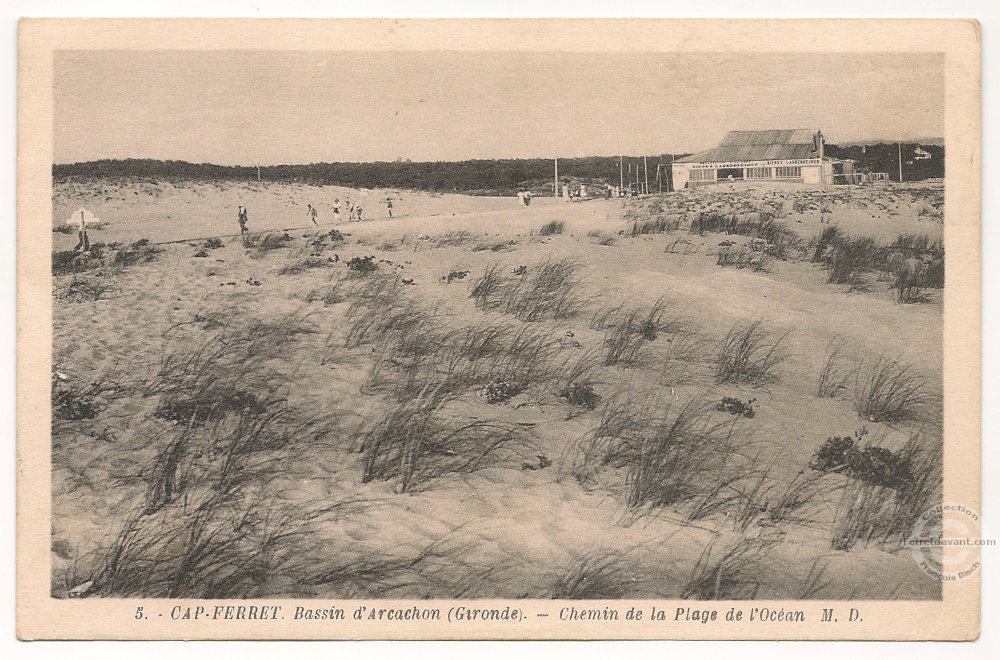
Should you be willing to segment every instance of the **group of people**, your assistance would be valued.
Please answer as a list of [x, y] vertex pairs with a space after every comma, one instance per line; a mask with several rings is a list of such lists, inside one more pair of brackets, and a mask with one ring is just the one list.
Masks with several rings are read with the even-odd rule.
[[[348, 198], [345, 198], [345, 205], [348, 211], [348, 221], [363, 220], [363, 209], [360, 204], [356, 205]], [[337, 223], [341, 222], [341, 200], [337, 197], [333, 203], [332, 207], [333, 213], [333, 221]], [[318, 209], [310, 204], [307, 204], [307, 217], [311, 220], [314, 225], [318, 225]]]
[[[364, 210], [361, 204], [355, 204], [349, 197], [344, 200], [343, 206], [347, 208], [348, 221], [364, 221]], [[246, 206], [238, 205], [238, 220], [242, 235], [248, 234], [248, 215]], [[336, 224], [341, 222], [341, 200], [337, 197], [332, 204], [333, 220]], [[318, 226], [319, 210], [310, 203], [307, 206], [307, 217], [314, 225]], [[394, 218], [393, 212], [394, 206], [391, 197], [386, 196], [385, 202], [389, 218]]]

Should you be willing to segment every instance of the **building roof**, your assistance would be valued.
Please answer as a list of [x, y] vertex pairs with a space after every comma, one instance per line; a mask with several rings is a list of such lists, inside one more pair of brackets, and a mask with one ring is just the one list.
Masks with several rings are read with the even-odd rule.
[[729, 131], [720, 144], [713, 149], [679, 159], [675, 162], [701, 163], [706, 162], [753, 161], [800, 159], [817, 158], [819, 154], [814, 151], [813, 139], [815, 132], [810, 129], [788, 129], [790, 130]]

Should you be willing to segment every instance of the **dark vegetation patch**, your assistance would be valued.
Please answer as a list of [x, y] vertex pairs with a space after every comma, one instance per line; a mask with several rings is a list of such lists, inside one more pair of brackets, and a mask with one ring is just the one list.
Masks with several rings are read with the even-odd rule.
[[351, 258], [347, 263], [347, 268], [353, 273], [359, 276], [367, 275], [377, 271], [379, 267], [373, 255], [363, 257], [359, 256]]
[[244, 239], [244, 246], [247, 250], [251, 258], [261, 258], [275, 250], [286, 248], [294, 240], [287, 232], [279, 234], [275, 233], [253, 234], [247, 235]]
[[543, 225], [539, 230], [539, 236], [549, 236], [561, 234], [564, 232], [565, 223], [562, 221], [553, 220]]
[[913, 532], [914, 527], [929, 508], [942, 502], [942, 449], [939, 444], [926, 441], [914, 434], [899, 450], [892, 452], [884, 448], [870, 446], [859, 450], [857, 443], [847, 445], [851, 438], [831, 438], [818, 452], [816, 460], [820, 467], [846, 460], [845, 470], [853, 477], [843, 490], [835, 516], [831, 544], [834, 550], [849, 550], [856, 545], [882, 544], [890, 548], [898, 548], [901, 540]]
[[756, 414], [755, 408], [753, 406], [757, 399], [752, 398], [745, 402], [735, 397], [723, 397], [719, 404], [716, 406], [716, 410], [728, 413], [735, 416], [750, 419], [754, 418]]

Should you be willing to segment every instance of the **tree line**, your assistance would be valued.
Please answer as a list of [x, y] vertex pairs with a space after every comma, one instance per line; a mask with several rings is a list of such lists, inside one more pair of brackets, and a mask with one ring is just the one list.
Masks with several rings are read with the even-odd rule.
[[[332, 185], [356, 188], [397, 188], [440, 192], [509, 195], [526, 188], [537, 194], [551, 194], [553, 186], [553, 160], [537, 159], [516, 159], [414, 162], [406, 161], [316, 163], [297, 165], [229, 166], [173, 160], [136, 159], [108, 159], [78, 163], [53, 165], [53, 179], [58, 181], [73, 177], [106, 178], [144, 178], [164, 180], [239, 181], [290, 182], [317, 185]], [[562, 181], [595, 185], [618, 185], [620, 181], [619, 157], [559, 158], [559, 174]], [[856, 159], [860, 168], [889, 174], [891, 179], [898, 180], [897, 144], [841, 147], [830, 144], [824, 148], [829, 157]], [[622, 168], [627, 186], [631, 167], [632, 179], [645, 183], [647, 172], [650, 191], [671, 189], [670, 162], [687, 154], [658, 154], [646, 157], [647, 166], [643, 167], [643, 156], [622, 158]], [[932, 155], [928, 160], [913, 160], [916, 144], [905, 144], [903, 150], [905, 180], [919, 180], [944, 176], [944, 148], [937, 146], [922, 147]], [[656, 179], [657, 164], [663, 165], [661, 180]]]

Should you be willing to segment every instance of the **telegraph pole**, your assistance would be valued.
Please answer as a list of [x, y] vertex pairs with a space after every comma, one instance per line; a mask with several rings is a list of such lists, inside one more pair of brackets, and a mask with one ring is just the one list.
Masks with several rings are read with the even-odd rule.
[[557, 157], [554, 161], [554, 197], [558, 198], [559, 194], [558, 167], [558, 160]]
[[623, 191], [624, 187], [623, 168], [623, 156], [620, 156], [620, 186], [618, 190]]
[[647, 156], [644, 155], [643, 160], [644, 158], [644, 178], [645, 182], [644, 185], [646, 194], [649, 194], [648, 187], [648, 167]]
[[902, 167], [901, 152], [901, 143], [897, 143], [898, 149], [898, 162], [899, 182], [902, 183], [903, 181]]

